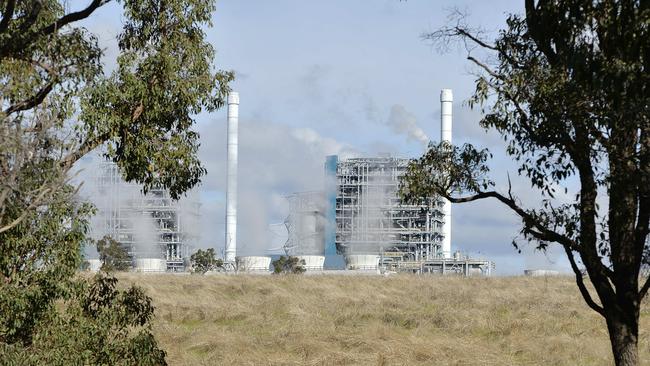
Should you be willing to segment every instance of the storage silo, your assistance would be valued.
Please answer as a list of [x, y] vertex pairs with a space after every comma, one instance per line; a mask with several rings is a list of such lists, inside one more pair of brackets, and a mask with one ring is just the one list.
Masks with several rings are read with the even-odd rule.
[[270, 270], [271, 261], [271, 257], [267, 256], [241, 256], [236, 258], [237, 267], [237, 271], [248, 272], [268, 273]]
[[148, 273], [165, 272], [167, 269], [167, 261], [162, 258], [135, 258], [135, 271], [138, 272]]

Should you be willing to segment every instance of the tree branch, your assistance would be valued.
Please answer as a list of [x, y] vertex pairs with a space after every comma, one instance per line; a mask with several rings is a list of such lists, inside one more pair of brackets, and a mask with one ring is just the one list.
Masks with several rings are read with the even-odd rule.
[[85, 9], [75, 12], [67, 14], [60, 18], [55, 21], [49, 25], [41, 29], [38, 33], [41, 36], [49, 35], [64, 26], [70, 23], [84, 19], [91, 15], [95, 10], [111, 0], [93, 0]]
[[50, 92], [54, 85], [54, 81], [50, 81], [40, 90], [32, 97], [22, 101], [7, 108], [4, 112], [5, 115], [8, 115], [17, 112], [30, 109], [40, 104]]
[[69, 170], [72, 166], [77, 161], [89, 152], [104, 143], [108, 138], [108, 134], [104, 134], [94, 138], [85, 141], [77, 150], [69, 154], [64, 158], [60, 161], [59, 166], [65, 171]]
[[495, 72], [482, 62], [470, 55], [468, 55], [467, 58], [469, 60], [486, 71], [488, 74], [497, 79], [502, 80], [503, 80], [503, 77]]
[[604, 317], [605, 315], [604, 308], [595, 303], [590, 293], [586, 287], [584, 281], [583, 276], [576, 263], [572, 251], [569, 247], [563, 246], [570, 262], [571, 267], [576, 277], [576, 282], [580, 291], [588, 306], [598, 313]]
[[0, 227], [0, 233], [7, 231], [14, 227], [24, 220], [31, 211], [32, 210], [42, 203], [41, 199], [42, 200], [47, 193], [48, 193], [54, 190], [50, 188], [44, 188], [31, 202], [29, 206], [25, 208], [23, 213], [18, 217], [8, 224], [4, 226]]
[[[468, 38], [480, 46], [501, 53], [500, 49], [493, 45], [489, 44], [470, 33], [466, 30], [465, 29], [458, 26], [457, 26], [453, 28], [458, 34], [467, 38]], [[476, 31], [480, 32], [480, 29]]]
[[13, 16], [15, 7], [15, 0], [8, 0], [7, 5], [2, 13], [2, 21], [0, 21], [0, 33], [5, 32], [8, 27], [9, 23], [11, 20]]
[[647, 293], [650, 288], [650, 274], [646, 279], [644, 284], [639, 292], [639, 301], [643, 300]]
[[495, 198], [505, 204], [519, 215], [527, 226], [538, 230], [542, 240], [553, 241], [558, 243], [573, 250], [579, 250], [578, 246], [574, 241], [567, 237], [549, 229], [543, 226], [529, 213], [517, 205], [514, 199], [506, 197], [494, 191], [490, 191], [486, 192], [480, 192], [472, 196], [464, 197], [453, 197], [446, 193], [441, 195], [453, 203], [460, 203], [473, 201], [486, 198]]
[[538, 47], [546, 57], [550, 65], [555, 65], [557, 62], [557, 54], [555, 53], [550, 45], [549, 41], [545, 36], [546, 33], [550, 33], [548, 29], [549, 24], [541, 25], [545, 20], [537, 18], [539, 13], [534, 0], [525, 0], [526, 17], [526, 21], [528, 32]]

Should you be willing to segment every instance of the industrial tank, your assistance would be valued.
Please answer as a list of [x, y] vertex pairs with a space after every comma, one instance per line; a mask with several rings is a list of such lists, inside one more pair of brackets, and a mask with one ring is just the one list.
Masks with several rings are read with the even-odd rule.
[[554, 270], [542, 270], [538, 269], [536, 270], [528, 269], [523, 271], [526, 276], [534, 277], [551, 276], [556, 276], [560, 274], [558, 271]]
[[354, 270], [377, 270], [379, 262], [380, 257], [378, 255], [368, 254], [350, 254], [345, 256], [346, 265], [347, 269]]
[[167, 268], [167, 264], [165, 259], [157, 258], [137, 258], [135, 261], [135, 272], [143, 272], [147, 273], [152, 272], [165, 272]]
[[271, 262], [271, 258], [267, 256], [242, 256], [236, 258], [237, 266], [238, 271], [253, 272], [269, 272]]
[[308, 271], [322, 271], [325, 259], [325, 256], [309, 255], [300, 255], [296, 257], [300, 260], [304, 260], [305, 263], [303, 267]]
[[102, 262], [98, 259], [88, 259], [87, 261], [89, 265], [88, 270], [92, 272], [98, 272], [100, 269], [102, 265]]

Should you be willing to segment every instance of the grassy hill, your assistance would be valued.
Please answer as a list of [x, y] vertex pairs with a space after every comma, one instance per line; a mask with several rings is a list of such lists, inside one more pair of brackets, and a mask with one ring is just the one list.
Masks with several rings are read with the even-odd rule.
[[[146, 289], [157, 309], [154, 330], [172, 365], [548, 365], [612, 365], [611, 351], [604, 321], [584, 304], [572, 278], [451, 278], [407, 276], [380, 277], [350, 276], [203, 276], [148, 275], [124, 274], [119, 277], [126, 283], [134, 282]], [[640, 359], [650, 365], [650, 302], [646, 299], [642, 312]]]

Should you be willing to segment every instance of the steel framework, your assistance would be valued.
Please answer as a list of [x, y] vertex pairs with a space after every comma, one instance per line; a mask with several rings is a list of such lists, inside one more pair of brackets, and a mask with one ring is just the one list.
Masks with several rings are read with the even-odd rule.
[[115, 164], [108, 162], [101, 164], [96, 181], [99, 197], [92, 199], [97, 202], [98, 210], [97, 218], [99, 222], [95, 226], [96, 234], [111, 236], [127, 249], [131, 258], [161, 258], [166, 260], [168, 271], [184, 271], [192, 247], [198, 239], [187, 226], [191, 223], [197, 223], [200, 207], [198, 202], [187, 201], [181, 206], [178, 201], [171, 199], [166, 189], [151, 189], [146, 195], [142, 194], [138, 185], [125, 182], [121, 177], [119, 170]]
[[295, 193], [287, 197], [289, 204], [289, 214], [285, 221], [288, 234], [288, 238], [284, 248], [287, 254], [292, 256], [305, 255], [323, 255], [325, 250], [325, 242], [324, 238], [325, 224], [325, 197], [323, 192], [314, 191], [312, 192], [303, 192]]
[[402, 260], [421, 261], [442, 257], [441, 245], [442, 237], [441, 232], [444, 219], [442, 212], [442, 201], [436, 198], [424, 199], [420, 204], [412, 205], [404, 204], [398, 196], [399, 178], [404, 175], [410, 159], [389, 158], [359, 158], [340, 160], [337, 165], [336, 176], [336, 246], [339, 253], [344, 255], [359, 254], [379, 254], [385, 251], [401, 253]]

